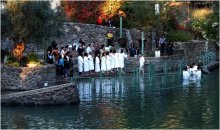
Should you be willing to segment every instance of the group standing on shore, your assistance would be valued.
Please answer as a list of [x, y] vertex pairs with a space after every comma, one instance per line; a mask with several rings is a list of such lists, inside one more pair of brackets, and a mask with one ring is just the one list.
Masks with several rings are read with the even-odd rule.
[[[105, 73], [115, 72], [120, 70], [123, 71], [125, 65], [124, 64], [124, 59], [128, 57], [128, 56], [125, 52], [129, 52], [129, 57], [139, 57], [139, 68], [140, 72], [144, 73], [144, 67], [145, 59], [143, 55], [140, 51], [139, 47], [135, 48], [133, 43], [132, 42], [129, 49], [122, 49], [116, 50], [112, 41], [113, 37], [113, 35], [112, 31], [109, 31], [107, 35], [107, 47], [103, 44], [96, 43], [95, 45], [90, 44], [86, 45], [81, 39], [76, 43], [66, 45], [65, 47], [61, 47], [60, 51], [59, 51], [55, 42], [54, 42], [48, 47], [47, 62], [51, 64], [56, 64], [61, 73], [63, 74], [65, 79], [69, 77], [67, 76], [73, 74], [73, 60], [72, 51], [77, 51], [78, 53], [77, 61], [78, 63], [78, 69], [79, 75], [84, 74], [88, 74], [92, 72], [98, 73], [97, 72]], [[159, 46], [161, 50], [161, 53], [163, 56], [165, 48], [166, 40], [164, 36], [162, 36], [159, 40]], [[170, 54], [174, 53], [173, 52], [173, 44], [171, 43], [167, 43], [166, 51]]]
[[89, 56], [86, 52], [82, 54], [83, 53], [79, 53], [78, 56], [78, 65], [79, 75], [81, 75], [83, 73], [87, 74], [89, 72], [103, 72], [101, 73], [108, 72], [106, 73], [117, 71], [120, 69], [123, 71], [124, 65], [124, 58], [128, 57], [127, 56], [127, 54], [125, 54], [123, 49], [119, 49], [117, 52], [113, 47], [106, 49], [103, 44], [100, 48], [96, 48], [95, 55], [94, 57], [91, 55], [93, 51], [89, 52]]
[[80, 40], [77, 48], [73, 45], [67, 45], [59, 50], [58, 49], [56, 44], [54, 43], [49, 46], [47, 50], [47, 63], [52, 64], [56, 64], [60, 74], [64, 75], [64, 79], [68, 79], [69, 75], [73, 75], [73, 59], [74, 61], [72, 54], [73, 50], [78, 52], [77, 63], [78, 61], [78, 69], [79, 75], [84, 74], [88, 74], [92, 72], [100, 72], [105, 73], [115, 72], [120, 70], [123, 71], [124, 65], [124, 59], [127, 58], [127, 54], [125, 54], [123, 49], [115, 50], [114, 45], [106, 47], [103, 43], [100, 47], [98, 43], [94, 46], [92, 46], [89, 43], [87, 47], [84, 42]]

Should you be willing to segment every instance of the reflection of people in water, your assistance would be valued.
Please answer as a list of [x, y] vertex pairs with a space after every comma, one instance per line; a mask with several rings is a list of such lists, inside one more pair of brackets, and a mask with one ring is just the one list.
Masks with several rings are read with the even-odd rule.
[[142, 91], [143, 92], [145, 88], [145, 86], [144, 77], [139, 77], [139, 86], [138, 84], [140, 91]]
[[100, 95], [104, 95], [108, 97], [116, 97], [120, 98], [122, 93], [124, 93], [125, 89], [124, 79], [120, 79], [122, 80], [111, 78], [113, 79], [109, 79], [105, 78], [107, 79], [95, 79], [93, 84], [90, 80], [84, 81], [80, 81], [77, 85], [79, 91], [80, 97], [81, 99], [92, 100], [92, 95], [96, 94]]

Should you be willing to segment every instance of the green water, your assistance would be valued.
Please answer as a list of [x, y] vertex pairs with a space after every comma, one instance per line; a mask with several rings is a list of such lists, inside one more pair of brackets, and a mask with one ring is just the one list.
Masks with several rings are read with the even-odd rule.
[[104, 82], [95, 79], [95, 87], [92, 87], [91, 82], [82, 81], [78, 84], [81, 100], [80, 104], [63, 106], [1, 106], [1, 128], [14, 128], [18, 129], [43, 128], [73, 128], [77, 129], [79, 128], [83, 129], [90, 128], [163, 128], [194, 128], [219, 129], [219, 70], [214, 70], [211, 74], [205, 75], [200, 83], [194, 83], [184, 86], [180, 86], [180, 84], [176, 84], [175, 88], [159, 90], [152, 90], [148, 89], [147, 85], [141, 82], [141, 78], [139, 85], [132, 85], [131, 81], [122, 78], [119, 83], [116, 79], [113, 86], [108, 80], [108, 79]]

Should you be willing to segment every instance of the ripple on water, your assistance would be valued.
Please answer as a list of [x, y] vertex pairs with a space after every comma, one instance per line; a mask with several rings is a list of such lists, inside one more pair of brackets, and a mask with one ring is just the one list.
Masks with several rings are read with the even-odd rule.
[[138, 129], [143, 128], [156, 129], [160, 128], [164, 129], [198, 128], [217, 129], [219, 121], [218, 114], [219, 116], [219, 91], [218, 80], [219, 78], [218, 73], [212, 73], [206, 76], [210, 76], [206, 81], [202, 81], [200, 87], [193, 85], [186, 86], [173, 89], [169, 89], [157, 91], [151, 91], [142, 87], [141, 88], [130, 86], [130, 83], [125, 84], [125, 82], [122, 83], [121, 88], [118, 86], [105, 87], [106, 89], [102, 95], [97, 89], [96, 93], [87, 93], [87, 91], [92, 89], [84, 89], [85, 95], [83, 95], [83, 88], [80, 96], [82, 97], [80, 104], [76, 105], [58, 106], [42, 106], [34, 107], [2, 106], [1, 115], [1, 128], [16, 129], [32, 128], [41, 129], [53, 128], [57, 129], [62, 128], [73, 129], [71, 128], [80, 129], [89, 129], [108, 128], [117, 129], [127, 128], [131, 129], [136, 128]]

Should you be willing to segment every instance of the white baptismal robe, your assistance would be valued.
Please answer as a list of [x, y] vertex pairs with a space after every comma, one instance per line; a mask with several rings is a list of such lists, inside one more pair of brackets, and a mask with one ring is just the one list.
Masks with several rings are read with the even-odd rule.
[[84, 62], [82, 57], [80, 56], [78, 56], [78, 66], [79, 72], [83, 72], [83, 62]]
[[139, 60], [140, 67], [141, 69], [144, 65], [145, 60], [143, 56], [141, 56]]
[[97, 56], [95, 59], [95, 72], [100, 72], [100, 60]]
[[89, 65], [89, 70], [94, 70], [94, 64], [93, 57], [90, 55], [88, 55]]
[[109, 55], [107, 55], [106, 58], [106, 70], [109, 71], [111, 70], [111, 64], [110, 60], [111, 60]]
[[86, 55], [84, 58], [84, 72], [88, 72], [89, 70], [89, 64], [88, 57]]
[[106, 57], [104, 55], [101, 60], [101, 71], [106, 71], [107, 70], [106, 63]]

